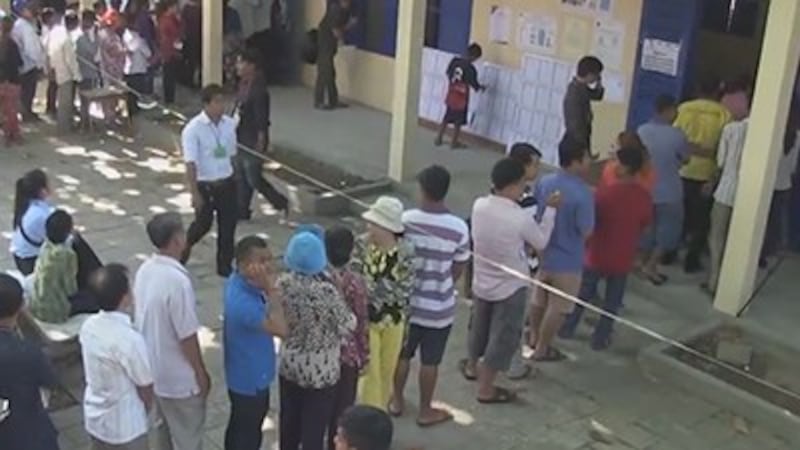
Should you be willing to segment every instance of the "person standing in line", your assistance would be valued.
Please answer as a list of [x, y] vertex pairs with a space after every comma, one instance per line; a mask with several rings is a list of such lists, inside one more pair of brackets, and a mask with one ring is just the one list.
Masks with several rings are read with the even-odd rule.
[[23, 63], [19, 48], [12, 36], [14, 20], [11, 16], [5, 16], [0, 21], [0, 112], [2, 116], [2, 125], [6, 146], [22, 143], [21, 131], [18, 116], [20, 96], [20, 73]]
[[85, 321], [79, 334], [86, 385], [83, 403], [84, 422], [94, 450], [148, 450], [148, 414], [154, 405], [153, 380], [147, 347], [142, 336], [134, 328], [130, 315], [133, 304], [127, 270], [123, 265], [110, 264], [96, 271], [91, 281], [91, 290], [102, 310]]
[[183, 81], [186, 86], [191, 87], [197, 86], [196, 81], [198, 69], [202, 61], [202, 10], [200, 5], [197, 0], [186, 0], [182, 4], [180, 15], [180, 21], [182, 25], [182, 39], [183, 45], [182, 49], [183, 63]]
[[341, 343], [356, 328], [356, 318], [344, 301], [338, 288], [325, 271], [328, 264], [323, 240], [313, 231], [300, 231], [290, 239], [284, 257], [285, 272], [278, 279], [277, 286], [283, 296], [288, 332], [281, 348], [280, 375], [280, 450], [322, 450], [326, 443], [326, 432], [334, 406], [337, 385], [341, 372]]
[[[596, 298], [599, 283], [603, 279], [606, 287], [602, 309], [611, 314], [617, 314], [622, 304], [628, 275], [633, 268], [641, 236], [652, 220], [653, 208], [651, 197], [647, 189], [639, 184], [637, 175], [644, 165], [643, 153], [639, 147], [623, 147], [616, 152], [618, 182], [598, 188], [595, 194], [595, 205], [597, 212], [597, 224], [587, 244], [586, 258], [578, 298], [591, 302]], [[613, 320], [607, 317], [600, 317], [591, 339], [591, 349], [596, 350], [603, 350], [609, 347], [612, 338]], [[567, 318], [559, 334], [561, 338], [572, 339], [581, 320], [584, 308], [578, 305]]]
[[334, 440], [339, 421], [345, 411], [355, 403], [359, 374], [366, 366], [369, 360], [367, 288], [363, 277], [352, 268], [352, 254], [355, 238], [349, 229], [337, 226], [325, 231], [325, 241], [326, 251], [330, 265], [329, 269], [331, 277], [340, 290], [344, 300], [356, 318], [356, 326], [353, 332], [345, 338], [341, 350], [341, 373], [337, 384], [333, 412], [328, 428], [328, 449], [334, 449]]
[[19, 317], [24, 306], [23, 289], [19, 282], [11, 276], [3, 273], [0, 276], [0, 368], [0, 399], [6, 399], [11, 410], [5, 418], [0, 412], [0, 441], [4, 449], [47, 450], [58, 450], [57, 431], [46, 411], [42, 401], [42, 390], [53, 389], [60, 384], [52, 367], [38, 345], [22, 338], [17, 329]]
[[444, 202], [450, 187], [450, 173], [442, 166], [434, 165], [423, 170], [417, 178], [419, 186], [419, 207], [403, 213], [403, 222], [409, 241], [415, 246], [416, 264], [416, 278], [414, 290], [410, 300], [409, 324], [395, 373], [393, 395], [388, 407], [389, 413], [398, 416], [403, 414], [405, 409], [404, 390], [410, 370], [410, 362], [419, 348], [421, 363], [419, 374], [420, 401], [417, 424], [423, 428], [451, 420], [452, 416], [448, 411], [433, 407], [432, 402], [438, 376], [438, 368], [443, 359], [456, 311], [455, 284], [461, 276], [469, 257], [469, 231], [465, 222], [460, 218], [450, 213]]
[[752, 82], [749, 78], [743, 76], [723, 83], [722, 90], [722, 96], [719, 102], [728, 109], [731, 114], [732, 121], [740, 121], [748, 117], [750, 112], [750, 94]]
[[249, 220], [252, 216], [251, 206], [253, 191], [257, 191], [268, 200], [275, 210], [283, 212], [284, 216], [289, 216], [289, 200], [263, 178], [264, 155], [269, 151], [270, 142], [269, 137], [271, 101], [263, 74], [258, 53], [250, 48], [240, 55], [236, 65], [239, 81], [236, 110], [239, 117], [237, 132], [238, 143], [247, 149], [239, 152], [234, 160], [237, 172], [238, 218], [244, 220]]
[[478, 81], [477, 70], [473, 64], [482, 57], [482, 47], [474, 42], [468, 48], [465, 56], [453, 58], [449, 64], [446, 73], [448, 81], [448, 89], [445, 101], [446, 105], [446, 111], [435, 142], [436, 147], [443, 145], [444, 135], [449, 124], [454, 125], [454, 132], [451, 144], [452, 149], [466, 148], [459, 140], [462, 127], [468, 124], [470, 90], [481, 91], [486, 89]]
[[270, 399], [270, 387], [275, 378], [276, 356], [274, 337], [284, 338], [288, 331], [282, 304], [281, 295], [276, 286], [276, 275], [272, 262], [272, 254], [265, 240], [256, 236], [249, 236], [239, 241], [236, 250], [236, 269], [227, 281], [224, 290], [224, 305], [223, 346], [225, 375], [230, 403], [230, 414], [225, 433], [225, 450], [260, 450], [262, 441], [262, 423], [269, 409]]
[[367, 283], [369, 303], [369, 338], [370, 360], [359, 381], [359, 402], [386, 410], [392, 395], [395, 373], [402, 347], [409, 309], [409, 303], [415, 287], [415, 263], [414, 246], [404, 235], [406, 230], [402, 220], [403, 206], [400, 200], [394, 197], [382, 196], [361, 216], [367, 223], [367, 233], [358, 239], [355, 260]]
[[175, 100], [175, 94], [177, 81], [181, 70], [181, 57], [180, 52], [183, 45], [181, 38], [182, 28], [178, 11], [178, 5], [177, 0], [165, 0], [158, 3], [156, 7], [156, 13], [158, 28], [158, 38], [160, 54], [163, 70], [163, 92], [164, 100], [167, 105], [173, 104]]
[[186, 244], [186, 237], [180, 214], [169, 212], [155, 215], [146, 225], [148, 238], [156, 250], [139, 268], [135, 277], [133, 292], [136, 300], [135, 325], [142, 335], [151, 356], [156, 400], [159, 412], [165, 421], [157, 435], [162, 447], [184, 450], [200, 450], [202, 443], [203, 428], [206, 414], [206, 400], [211, 387], [211, 381], [203, 361], [198, 336], [200, 325], [196, 310], [196, 297], [190, 276], [179, 260]]
[[668, 95], [659, 95], [655, 102], [655, 116], [648, 122], [640, 126], [637, 132], [650, 155], [650, 159], [655, 175], [655, 183], [652, 190], [652, 200], [654, 205], [653, 222], [642, 240], [642, 248], [643, 254], [641, 272], [644, 277], [653, 284], [658, 286], [667, 281], [667, 277], [658, 269], [664, 255], [677, 250], [681, 239], [681, 230], [684, 214], [683, 195], [683, 186], [680, 176], [680, 168], [689, 159], [690, 145], [684, 132], [672, 125], [677, 115], [677, 106], [674, 98]]
[[150, 89], [148, 85], [149, 67], [152, 56], [151, 50], [144, 38], [138, 32], [135, 27], [134, 17], [130, 17], [126, 22], [126, 28], [122, 35], [123, 43], [125, 47], [125, 60], [124, 69], [125, 79], [128, 89], [128, 97], [127, 101], [128, 115], [131, 118], [138, 113], [140, 109], [139, 104]]
[[181, 260], [185, 264], [189, 259], [192, 247], [209, 232], [215, 215], [218, 227], [216, 266], [218, 275], [226, 277], [231, 273], [237, 220], [237, 196], [232, 159], [237, 153], [236, 125], [234, 120], [224, 114], [226, 107], [223, 88], [216, 84], [211, 84], [202, 89], [201, 96], [204, 110], [186, 124], [182, 132], [182, 142], [183, 154], [187, 169], [187, 183], [191, 189], [192, 205], [195, 210], [195, 219], [189, 227], [187, 234], [187, 244]]
[[688, 242], [688, 247], [684, 262], [684, 272], [694, 273], [702, 270], [701, 257], [707, 245], [710, 225], [710, 214], [713, 203], [713, 182], [717, 171], [716, 162], [716, 153], [722, 131], [725, 125], [730, 122], [732, 117], [730, 111], [718, 101], [719, 81], [715, 78], [711, 77], [700, 81], [697, 99], [680, 104], [674, 125], [685, 133], [690, 143], [692, 151], [689, 160], [681, 169], [684, 188], [684, 220], [683, 233]]
[[[576, 141], [567, 133], [559, 145], [559, 158], [561, 170], [543, 177], [536, 188], [538, 201], [543, 202], [554, 193], [561, 193], [564, 202], [559, 207], [550, 241], [541, 254], [541, 264], [537, 279], [541, 282], [574, 296], [579, 292], [584, 261], [585, 244], [595, 226], [595, 206], [591, 191], [585, 180], [591, 165], [589, 150], [583, 142]], [[539, 287], [530, 311], [531, 331], [528, 345], [535, 350], [531, 358], [535, 361], [546, 362], [563, 360], [565, 356], [552, 345], [553, 340], [574, 307], [573, 302]]]
[[585, 147], [594, 159], [598, 156], [592, 152], [591, 137], [592, 133], [593, 117], [591, 102], [602, 100], [605, 92], [602, 82], [603, 63], [597, 58], [593, 56], [584, 56], [578, 63], [576, 75], [568, 85], [563, 102], [564, 125], [568, 136]]
[[[76, 49], [76, 54], [81, 75], [81, 81], [78, 85], [78, 91], [83, 92], [98, 88], [101, 84], [101, 74], [99, 68], [99, 49], [97, 33], [96, 17], [93, 11], [89, 10], [84, 10], [81, 15], [80, 29], [73, 36]], [[80, 103], [80, 109], [81, 127], [84, 132], [90, 130], [90, 102], [81, 100]]]
[[517, 203], [527, 187], [525, 165], [516, 159], [504, 158], [495, 164], [491, 172], [492, 194], [476, 199], [471, 218], [474, 259], [473, 303], [470, 322], [469, 359], [462, 362], [460, 369], [463, 376], [468, 380], [478, 380], [477, 401], [484, 404], [509, 403], [517, 398], [510, 390], [494, 385], [497, 374], [508, 370], [521, 341], [526, 305], [529, 298], [528, 282], [500, 269], [490, 262], [498, 263], [522, 273], [529, 271], [527, 246], [539, 251], [547, 245], [555, 218], [555, 207], [559, 202], [559, 194], [555, 193], [541, 203], [548, 206], [542, 210], [540, 223]]
[[71, 36], [71, 31], [77, 28], [79, 22], [75, 13], [65, 15], [63, 22], [54, 13], [53, 21], [58, 20], [60, 22], [54, 23], [47, 34], [46, 44], [46, 50], [48, 58], [48, 63], [56, 85], [56, 112], [58, 129], [62, 134], [71, 130], [74, 113], [75, 85], [82, 80], [80, 68], [78, 63], [75, 45]]
[[357, 19], [352, 12], [352, 0], [334, 0], [329, 2], [324, 16], [318, 28], [318, 37], [317, 76], [314, 97], [314, 108], [328, 110], [348, 107], [339, 98], [336, 82], [335, 57], [338, 50], [339, 41], [343, 41], [345, 33], [356, 25]]
[[[116, 10], [109, 8], [101, 19], [102, 26], [98, 34], [99, 51], [103, 85], [107, 88], [113, 87], [121, 89], [121, 84], [124, 78], [124, 72], [126, 56], [126, 52], [122, 37], [125, 27], [125, 19]], [[115, 101], [105, 101], [102, 103], [104, 120], [109, 125], [114, 123], [118, 116]]]
[[12, 36], [20, 51], [23, 63], [20, 69], [21, 99], [21, 105], [22, 117], [24, 121], [38, 121], [39, 117], [32, 109], [38, 81], [44, 72], [46, 65], [46, 53], [37, 31], [37, 10], [38, 6], [36, 2], [30, 1], [23, 4], [18, 10], [18, 17], [15, 22], [12, 32]]

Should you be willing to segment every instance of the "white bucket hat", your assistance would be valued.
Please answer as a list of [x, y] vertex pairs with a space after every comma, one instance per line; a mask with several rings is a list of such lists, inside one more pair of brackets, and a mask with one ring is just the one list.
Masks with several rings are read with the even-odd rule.
[[362, 214], [363, 219], [394, 233], [404, 233], [404, 226], [402, 220], [402, 216], [404, 209], [402, 202], [397, 198], [386, 196], [380, 196], [367, 211]]

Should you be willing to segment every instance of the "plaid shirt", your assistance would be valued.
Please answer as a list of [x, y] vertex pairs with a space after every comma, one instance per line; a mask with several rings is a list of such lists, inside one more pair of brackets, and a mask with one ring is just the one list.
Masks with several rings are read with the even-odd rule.
[[67, 244], [54, 244], [49, 241], [45, 241], [35, 265], [33, 291], [31, 297], [30, 310], [37, 319], [51, 323], [61, 323], [66, 321], [70, 314], [71, 305], [69, 298], [78, 292], [77, 282], [78, 262], [76, 252]]

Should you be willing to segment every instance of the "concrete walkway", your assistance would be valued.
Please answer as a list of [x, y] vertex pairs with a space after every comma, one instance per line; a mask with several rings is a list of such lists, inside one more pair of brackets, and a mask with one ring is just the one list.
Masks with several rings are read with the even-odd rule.
[[[592, 352], [585, 341], [586, 329], [579, 331], [580, 340], [562, 344], [571, 357], [567, 363], [540, 366], [536, 378], [510, 384], [520, 392], [521, 402], [506, 406], [480, 406], [474, 399], [475, 387], [459, 376], [455, 364], [464, 355], [468, 303], [462, 300], [442, 371], [438, 398], [455, 413], [455, 422], [429, 430], [419, 430], [413, 421], [417, 392], [414, 381], [408, 385], [409, 417], [397, 420], [397, 449], [420, 447], [427, 449], [619, 449], [789, 449], [788, 443], [755, 424], [744, 434], [734, 430], [734, 416], [718, 407], [659, 383], [656, 374], [643, 375], [635, 362], [639, 350], [652, 342], [637, 333], [620, 328], [612, 349], [605, 353]], [[0, 217], [11, 223], [12, 183], [21, 173], [35, 167], [44, 167], [52, 177], [56, 202], [75, 214], [76, 222], [104, 260], [125, 263], [133, 270], [150, 251], [142, 224], [151, 214], [168, 209], [189, 213], [189, 202], [176, 149], [176, 135], [158, 125], [139, 122], [137, 138], [87, 137], [72, 136], [62, 139], [50, 136], [53, 130], [45, 125], [29, 134], [26, 147], [0, 151], [0, 176], [7, 181]], [[330, 114], [311, 112], [304, 91], [292, 89], [273, 92], [275, 143], [304, 151], [364, 173], [378, 175], [385, 165], [387, 116], [359, 108]], [[214, 381], [205, 436], [206, 449], [220, 449], [229, 407], [223, 381], [219, 322], [221, 282], [213, 273], [213, 239], [208, 237], [198, 247], [189, 268], [195, 279], [201, 319], [204, 326], [201, 336], [203, 351]], [[477, 187], [496, 155], [475, 150], [454, 153], [433, 150], [429, 132], [420, 131], [420, 144], [415, 154], [417, 169], [435, 160], [447, 164], [456, 175], [454, 202], [472, 197], [483, 190]], [[699, 304], [688, 308], [685, 301], [651, 300], [635, 290], [626, 299], [625, 316], [671, 335], [704, 319], [709, 307]], [[87, 443], [79, 406], [55, 413], [63, 449], [86, 449]], [[282, 249], [291, 231], [279, 224], [265, 205], [261, 216], [239, 228], [238, 234], [263, 233], [270, 237], [276, 249]], [[601, 444], [590, 436], [592, 420], [607, 426], [614, 434], [613, 444]], [[80, 366], [61, 372], [71, 391], [79, 398], [82, 390]], [[275, 448], [275, 410], [265, 424], [268, 448]], [[14, 265], [4, 252], [0, 264], [8, 269]], [[357, 225], [355, 219], [344, 217], [336, 219]], [[332, 220], [304, 218], [327, 224]], [[9, 237], [7, 232], [3, 234], [3, 245]]]

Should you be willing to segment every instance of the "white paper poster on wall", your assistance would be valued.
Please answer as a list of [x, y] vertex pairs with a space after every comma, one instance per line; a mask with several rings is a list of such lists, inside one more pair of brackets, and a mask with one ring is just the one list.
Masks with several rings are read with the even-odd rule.
[[558, 22], [556, 18], [552, 16], [529, 13], [521, 14], [519, 22], [518, 44], [520, 49], [542, 54], [553, 54], [556, 50], [558, 27]]
[[603, 15], [607, 16], [612, 14], [614, 0], [561, 0], [561, 4], [565, 9], [595, 16], [598, 15]]
[[608, 20], [596, 20], [595, 25], [591, 54], [601, 59], [606, 67], [615, 69], [619, 69], [622, 61], [624, 45], [625, 26], [619, 22]]
[[605, 89], [605, 92], [603, 100], [610, 103], [624, 103], [626, 91], [626, 81], [625, 77], [622, 73], [614, 71], [603, 71], [603, 85]]
[[643, 40], [641, 56], [641, 68], [644, 70], [661, 73], [672, 76], [677, 76], [679, 65], [681, 47], [680, 43], [666, 41], [658, 39], [647, 38]]
[[508, 7], [495, 5], [491, 7], [490, 17], [489, 38], [490, 42], [502, 44], [508, 44], [511, 39], [513, 27], [513, 11]]

